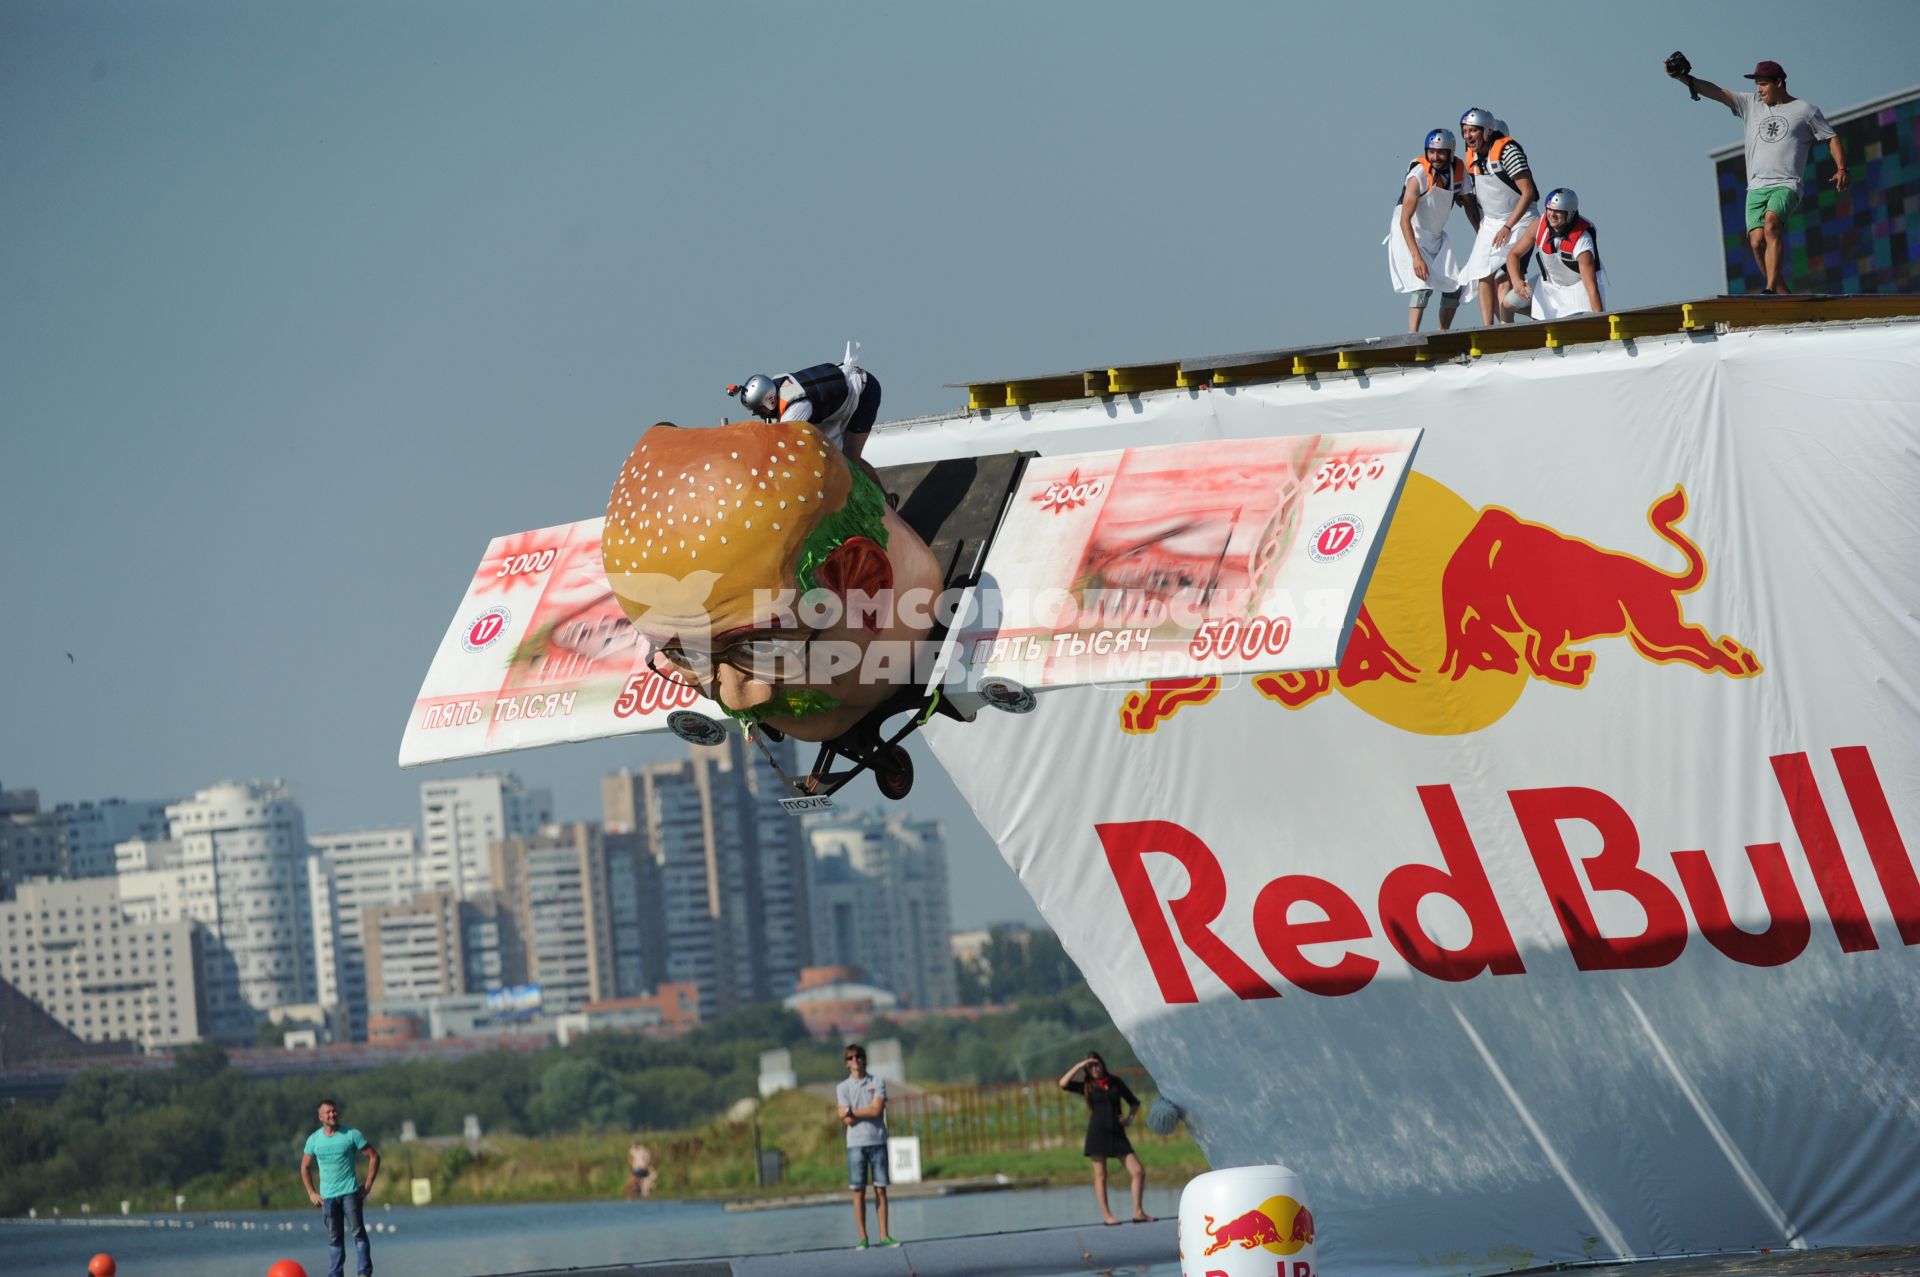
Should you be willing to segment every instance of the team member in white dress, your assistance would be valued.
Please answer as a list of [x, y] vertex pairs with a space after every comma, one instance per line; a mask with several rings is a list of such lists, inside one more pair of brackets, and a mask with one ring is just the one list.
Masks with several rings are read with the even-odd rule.
[[1505, 306], [1501, 279], [1506, 267], [1509, 242], [1529, 242], [1536, 230], [1538, 192], [1527, 157], [1517, 141], [1507, 134], [1504, 123], [1482, 108], [1472, 107], [1462, 117], [1462, 135], [1467, 147], [1466, 161], [1482, 216], [1464, 271], [1464, 278], [1476, 285], [1482, 324], [1513, 321], [1512, 311]]
[[[1559, 188], [1548, 194], [1543, 215], [1531, 244], [1516, 241], [1508, 254], [1508, 272], [1513, 284], [1509, 299], [1516, 310], [1530, 301], [1532, 318], [1546, 320], [1604, 311], [1607, 281], [1597, 245], [1597, 228], [1580, 214], [1577, 194], [1569, 188]], [[1526, 257], [1530, 247], [1540, 266], [1540, 279], [1529, 289], [1526, 283]]]
[[1438, 128], [1427, 135], [1423, 155], [1410, 163], [1384, 243], [1388, 248], [1390, 278], [1395, 291], [1409, 295], [1408, 333], [1417, 332], [1426, 306], [1435, 290], [1442, 294], [1439, 328], [1448, 329], [1463, 294], [1464, 282], [1459, 261], [1454, 256], [1445, 226], [1455, 203], [1463, 207], [1476, 230], [1481, 218], [1473, 193], [1473, 179], [1455, 153], [1458, 144], [1452, 131]]

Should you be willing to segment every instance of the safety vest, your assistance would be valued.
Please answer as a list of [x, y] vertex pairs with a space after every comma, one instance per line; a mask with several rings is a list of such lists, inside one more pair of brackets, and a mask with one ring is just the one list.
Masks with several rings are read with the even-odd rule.
[[[1569, 284], [1581, 278], [1576, 254], [1583, 240], [1590, 246], [1595, 270], [1600, 270], [1601, 264], [1597, 243], [1597, 228], [1584, 217], [1577, 215], [1564, 234], [1555, 236], [1547, 218], [1543, 215], [1536, 230], [1535, 246], [1539, 254], [1543, 276], [1557, 284]], [[1569, 278], [1561, 278], [1551, 265], [1556, 260]]]
[[821, 363], [790, 373], [787, 379], [797, 383], [800, 393], [781, 400], [777, 408], [782, 414], [788, 406], [803, 399], [812, 404], [811, 421], [823, 428], [848, 401], [850, 393], [846, 372], [839, 363]]
[[[1465, 165], [1457, 156], [1452, 160], [1446, 181], [1437, 180], [1433, 167], [1424, 154], [1409, 163], [1407, 171], [1410, 175], [1416, 168], [1426, 172], [1430, 188], [1459, 190], [1464, 183], [1467, 172]], [[1395, 200], [1396, 207], [1400, 202], [1403, 196], [1405, 181], [1403, 177], [1400, 191], [1396, 191]]]
[[1469, 167], [1469, 171], [1477, 175], [1490, 174], [1496, 177], [1517, 194], [1519, 190], [1517, 183], [1504, 172], [1495, 167], [1503, 150], [1514, 140], [1510, 137], [1503, 134], [1495, 140], [1489, 149], [1484, 161], [1477, 159], [1473, 161]]

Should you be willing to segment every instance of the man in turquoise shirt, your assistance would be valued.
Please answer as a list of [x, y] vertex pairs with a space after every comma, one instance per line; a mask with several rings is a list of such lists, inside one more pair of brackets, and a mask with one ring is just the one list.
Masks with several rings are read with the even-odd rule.
[[[301, 1178], [312, 1202], [320, 1208], [328, 1239], [330, 1262], [329, 1277], [343, 1277], [345, 1254], [344, 1235], [350, 1233], [357, 1249], [359, 1277], [373, 1277], [370, 1247], [363, 1216], [363, 1200], [374, 1186], [380, 1163], [378, 1152], [357, 1129], [340, 1127], [341, 1107], [332, 1099], [322, 1099], [318, 1107], [319, 1128], [306, 1139], [301, 1165]], [[357, 1182], [356, 1159], [363, 1149], [368, 1158], [368, 1172], [364, 1187]], [[319, 1168], [319, 1184], [315, 1185], [313, 1173], [316, 1162]]]

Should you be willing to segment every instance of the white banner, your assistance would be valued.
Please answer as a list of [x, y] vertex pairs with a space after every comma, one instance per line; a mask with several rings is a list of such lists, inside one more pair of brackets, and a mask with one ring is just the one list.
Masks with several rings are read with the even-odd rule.
[[1326, 669], [1336, 665], [1421, 432], [1411, 429], [1350, 436], [1325, 434], [1113, 450], [1032, 459], [1028, 464], [986, 558], [984, 584], [995, 597], [993, 625], [962, 636], [975, 668], [1035, 689], [1177, 674]]
[[1116, 421], [1097, 400], [881, 432], [869, 452], [882, 464], [1028, 445], [1054, 453], [1209, 438], [1427, 427], [1343, 663], [1336, 672], [1195, 678], [1130, 690], [1074, 689], [1046, 696], [1036, 714], [929, 727], [934, 747], [1136, 1050], [1218, 1166], [1284, 1161], [1313, 1184], [1317, 1241], [1330, 1271], [1479, 1273], [1627, 1255], [1920, 1240], [1920, 664], [1920, 324], [1903, 322], [1666, 338], [1339, 378], [1144, 396]]

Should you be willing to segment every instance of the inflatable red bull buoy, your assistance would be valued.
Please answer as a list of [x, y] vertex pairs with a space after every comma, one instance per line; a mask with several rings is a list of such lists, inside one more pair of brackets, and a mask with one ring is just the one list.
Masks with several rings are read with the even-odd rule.
[[272, 1264], [268, 1271], [268, 1277], [307, 1277], [306, 1271], [298, 1262], [292, 1259], [281, 1259]]
[[1205, 1273], [1210, 1277], [1308, 1277], [1318, 1277], [1314, 1222], [1302, 1179], [1285, 1165], [1261, 1165], [1214, 1170], [1192, 1179], [1182, 1193], [1179, 1216], [1179, 1238], [1182, 1267], [1187, 1274]]
[[110, 1254], [103, 1252], [97, 1254], [90, 1259], [87, 1269], [91, 1277], [114, 1277], [117, 1270], [117, 1263]]

